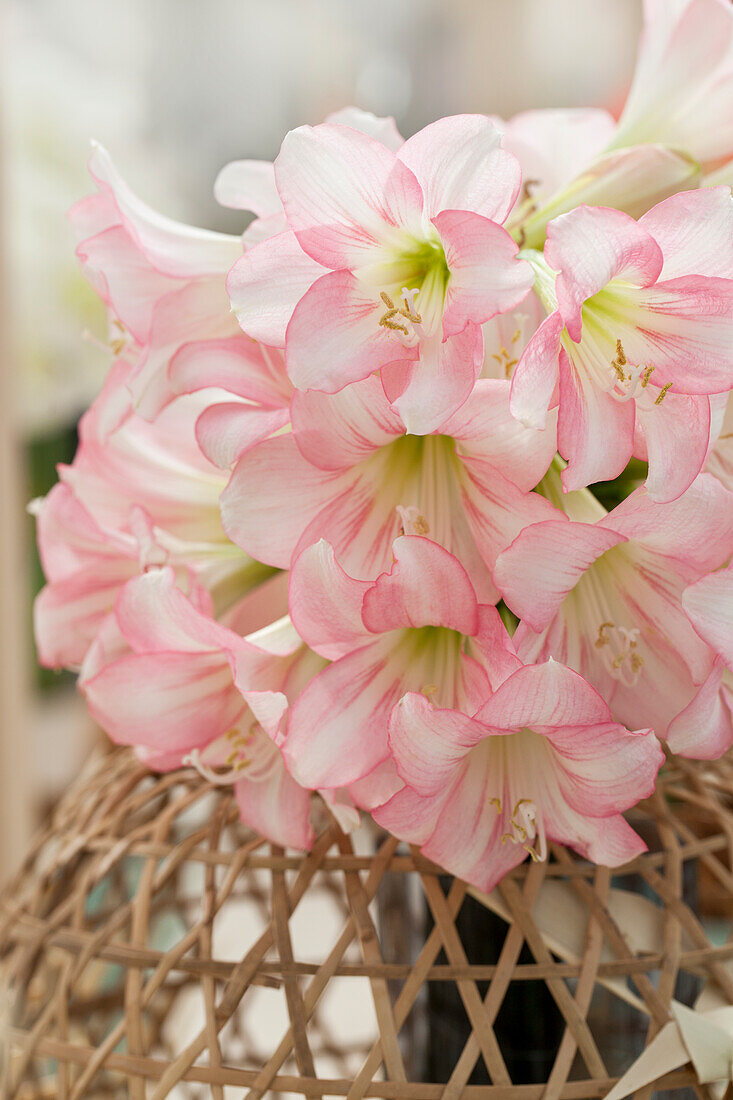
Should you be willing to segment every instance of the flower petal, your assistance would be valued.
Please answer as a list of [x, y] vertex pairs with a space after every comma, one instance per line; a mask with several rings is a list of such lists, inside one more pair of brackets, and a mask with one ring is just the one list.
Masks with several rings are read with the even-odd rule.
[[39, 663], [50, 668], [79, 668], [105, 617], [113, 608], [117, 594], [122, 585], [137, 573], [137, 561], [121, 557], [117, 559], [96, 561], [92, 568], [88, 565], [77, 572], [46, 585], [37, 596], [34, 605], [34, 633]]
[[690, 274], [733, 278], [733, 199], [729, 186], [703, 187], [694, 191], [683, 191], [658, 204], [640, 219], [640, 223], [654, 238], [662, 249], [664, 260], [661, 278], [667, 280]]
[[518, 246], [510, 235], [499, 225], [471, 211], [444, 210], [431, 219], [441, 237], [450, 274], [445, 299], [442, 330], [444, 339], [461, 332], [470, 323], [483, 324], [498, 313], [506, 312], [518, 305], [532, 288], [534, 277], [530, 264], [517, 259]]
[[560, 787], [571, 809], [590, 817], [606, 817], [622, 811], [653, 793], [657, 774], [665, 759], [664, 752], [650, 729], [631, 731], [616, 723], [608, 722], [601, 724], [559, 729], [547, 734], [556, 757]]
[[381, 375], [385, 393], [410, 434], [425, 435], [438, 430], [447, 418], [460, 408], [470, 395], [481, 371], [483, 360], [483, 346], [481, 328], [470, 323], [463, 331], [443, 342], [436, 336], [422, 343], [419, 360], [413, 361], [407, 355], [415, 349], [405, 349], [400, 359], [384, 362]]
[[393, 547], [395, 562], [391, 572], [382, 574], [366, 591], [363, 600], [362, 618], [366, 629], [376, 633], [412, 627], [435, 626], [445, 627], [467, 636], [478, 631], [478, 603], [475, 592], [467, 574], [458, 559], [442, 547], [426, 538], [415, 536], [403, 536], [395, 540]]
[[246, 643], [203, 612], [177, 587], [175, 573], [169, 566], [161, 569], [151, 569], [128, 582], [118, 596], [115, 607], [117, 622], [126, 642], [134, 652], [148, 655], [168, 651], [179, 653], [197, 653], [246, 648]]
[[205, 388], [218, 388], [260, 404], [275, 407], [287, 406], [292, 389], [287, 378], [281, 352], [272, 348], [265, 348], [248, 336], [238, 335], [223, 339], [215, 339], [187, 342], [173, 356], [167, 373], [174, 393], [189, 393]]
[[349, 383], [363, 379], [394, 357], [397, 349], [402, 358], [415, 358], [418, 349], [403, 347], [393, 334], [378, 322], [385, 309], [378, 296], [348, 271], [334, 271], [318, 278], [297, 304], [287, 329], [286, 344], [286, 361], [289, 377], [299, 390], [318, 389], [330, 393], [336, 392]]
[[177, 222], [154, 211], [137, 197], [121, 177], [107, 151], [98, 143], [92, 142], [93, 151], [89, 161], [89, 171], [102, 191], [113, 200], [119, 212], [122, 223], [149, 262], [160, 272], [178, 278], [188, 278], [225, 273], [241, 253], [241, 243], [238, 237], [202, 229]]
[[226, 285], [232, 308], [242, 329], [251, 337], [269, 346], [281, 348], [285, 346], [286, 330], [296, 305], [315, 280], [324, 273], [324, 269], [302, 250], [294, 234], [288, 231], [273, 236], [250, 248], [232, 268], [227, 278]]
[[645, 488], [653, 500], [662, 502], [674, 500], [687, 490], [703, 467], [708, 454], [710, 438], [710, 398], [703, 396], [691, 396], [667, 392], [662, 405], [644, 409], [640, 402], [637, 406], [637, 426], [643, 430], [646, 454], [650, 466]]
[[404, 144], [404, 139], [400, 133], [392, 116], [381, 117], [369, 112], [353, 106], [349, 106], [332, 113], [326, 117], [325, 123], [347, 126], [360, 131], [374, 138], [389, 149], [395, 152]]
[[569, 464], [562, 474], [562, 483], [566, 492], [581, 488], [598, 481], [610, 480], [616, 477], [624, 470], [633, 452], [635, 415], [632, 401], [621, 403], [599, 388], [582, 367], [576, 369], [563, 348], [560, 355], [560, 402], [558, 424], [558, 449]]
[[292, 555], [303, 532], [310, 522], [340, 489], [340, 475], [319, 470], [304, 459], [297, 447], [293, 435], [289, 434], [265, 440], [245, 452], [240, 458], [220, 499], [222, 522], [225, 530], [231, 539], [257, 560], [282, 568], [289, 568]]
[[556, 191], [578, 174], [604, 149], [615, 127], [613, 118], [606, 110], [579, 108], [546, 108], [525, 111], [512, 117], [506, 124], [502, 143], [503, 147], [516, 156], [521, 164], [523, 180], [532, 182], [532, 198], [534, 202], [542, 204]]
[[521, 172], [518, 162], [512, 154], [501, 148], [501, 133], [487, 116], [466, 114], [446, 117], [427, 126], [405, 142], [398, 154], [400, 160], [411, 168], [423, 188], [427, 216], [431, 217], [443, 210], [461, 210], [472, 211], [501, 224], [513, 206], [520, 188]]
[[434, 831], [421, 847], [422, 854], [484, 891], [490, 891], [510, 869], [522, 862], [528, 855], [520, 844], [503, 844], [504, 820], [491, 802], [496, 790], [496, 777], [492, 774], [489, 753], [466, 761], [443, 806]]
[[726, 699], [722, 679], [725, 671], [722, 659], [716, 659], [710, 673], [687, 707], [680, 712], [668, 726], [666, 737], [670, 750], [675, 754], [694, 759], [719, 759], [733, 744], [733, 720], [730, 707]]
[[244, 701], [232, 686], [230, 666], [222, 653], [161, 652], [141, 655], [133, 654], [118, 658], [81, 685], [91, 714], [117, 743], [139, 745], [165, 752], [185, 751], [208, 744], [235, 723], [244, 706]]
[[547, 627], [563, 601], [576, 585], [586, 570], [607, 550], [625, 540], [624, 536], [597, 524], [577, 523], [569, 521], [553, 520], [525, 527], [511, 545], [498, 556], [494, 570], [494, 579], [508, 606], [537, 632]]
[[365, 594], [370, 586], [368, 582], [355, 580], [344, 571], [336, 560], [332, 547], [323, 539], [302, 552], [294, 561], [290, 575], [289, 596], [290, 615], [297, 631], [312, 650], [333, 661], [362, 646], [371, 639], [362, 619], [362, 608]]
[[528, 343], [513, 373], [510, 406], [511, 414], [528, 428], [544, 431], [547, 421], [547, 413], [555, 395], [559, 374], [560, 334], [563, 328], [563, 321], [559, 312], [555, 311], [544, 320]]
[[411, 692], [404, 695], [394, 708], [390, 717], [389, 730], [389, 746], [400, 776], [410, 788], [422, 797], [439, 795], [456, 776], [459, 765], [471, 749], [486, 736], [486, 728], [458, 710], [435, 708], [423, 694]]
[[228, 163], [219, 173], [214, 183], [214, 195], [217, 202], [222, 206], [234, 209], [250, 211], [260, 218], [282, 213], [282, 204], [275, 184], [274, 165], [270, 161], [240, 160]]
[[513, 640], [509, 635], [496, 608], [483, 605], [479, 609], [479, 629], [471, 644], [473, 650], [478, 650], [480, 654], [481, 664], [485, 671], [492, 691], [496, 690], [501, 683], [524, 664], [517, 654]]
[[159, 299], [180, 286], [179, 281], [154, 269], [121, 225], [115, 225], [84, 241], [75, 249], [84, 274], [102, 299], [140, 345], [149, 340], [154, 308]]
[[[683, 6], [667, 3], [647, 4], [644, 33], [632, 85], [613, 142], [615, 147], [655, 141], [686, 149], [700, 161], [724, 159], [733, 149], [730, 107], [729, 65], [726, 66], [733, 30], [729, 5], [719, 0], [693, 0]], [[718, 91], [716, 81], [724, 84]]]
[[521, 489], [527, 491], [535, 487], [546, 472], [556, 452], [556, 413], [550, 415], [547, 429], [542, 431], [526, 427], [511, 415], [509, 407], [511, 384], [508, 380], [480, 378], [466, 402], [441, 427], [441, 433], [456, 440], [461, 454], [478, 458], [492, 465]]
[[[460, 479], [460, 496], [470, 529], [481, 555], [488, 566], [493, 569], [498, 554], [508, 546], [527, 525], [557, 517], [556, 509], [538, 493], [524, 492], [502, 475], [496, 467], [481, 459], [466, 455], [462, 459], [462, 473]], [[497, 600], [498, 595], [494, 592], [491, 599]]]
[[689, 575], [690, 569], [703, 573], [716, 569], [728, 559], [733, 541], [733, 494], [711, 475], [703, 472], [681, 497], [672, 502], [656, 503], [642, 488], [633, 492], [604, 519], [604, 527], [617, 531], [631, 540], [642, 542], [647, 549], [666, 556], [676, 563], [682, 575]]
[[434, 798], [422, 798], [408, 787], [404, 787], [374, 811], [372, 816], [376, 822], [395, 836], [408, 842], [418, 844], [424, 843], [434, 831], [441, 809], [441, 801]]
[[397, 413], [391, 408], [378, 377], [372, 375], [347, 386], [335, 394], [327, 394], [317, 390], [295, 393], [291, 405], [291, 413], [296, 442], [301, 453], [314, 465], [325, 470], [339, 470], [352, 467], [404, 434], [404, 427]]
[[214, 339], [236, 335], [236, 325], [229, 308], [223, 279], [210, 277], [184, 283], [158, 300], [153, 311], [149, 336], [129, 383], [129, 390], [138, 412], [151, 421], [171, 399], [171, 389], [167, 372], [171, 360], [182, 344], [203, 339]]
[[559, 273], [556, 282], [558, 307], [570, 337], [576, 342], [580, 340], [582, 328], [581, 311], [583, 304], [616, 277], [640, 286], [648, 286], [657, 280], [663, 264], [662, 252], [652, 235], [626, 214], [610, 208], [581, 206], [549, 222], [544, 255], [549, 265]]
[[688, 275], [630, 292], [626, 303], [618, 302], [620, 315], [618, 332], [630, 362], [655, 364], [655, 372], [650, 382], [651, 387], [670, 381], [676, 393], [705, 394], [728, 391], [731, 386], [730, 360], [733, 355], [733, 279]]
[[287, 772], [283, 763], [273, 766], [265, 779], [249, 780], [245, 777], [235, 784], [235, 795], [242, 820], [257, 832], [280, 846], [306, 850], [312, 846], [314, 832], [310, 822], [311, 797], [309, 792], [298, 784]]
[[401, 678], [392, 661], [389, 640], [381, 639], [351, 653], [330, 665], [314, 678], [298, 698], [291, 710], [283, 750], [288, 768], [303, 786], [327, 787], [345, 786], [367, 775], [388, 756], [387, 733], [390, 710], [405, 691]]
[[289, 421], [288, 408], [266, 409], [244, 402], [222, 402], [210, 406], [201, 413], [196, 425], [196, 439], [204, 455], [215, 465], [223, 469], [229, 469], [246, 450], [285, 427]]
[[374, 258], [374, 252], [383, 242], [394, 238], [395, 229], [405, 227], [419, 230], [423, 200], [422, 191], [413, 173], [380, 142], [357, 130], [339, 125], [323, 124], [315, 127], [302, 126], [287, 133], [275, 163], [276, 182], [289, 222], [305, 252], [320, 263], [333, 269], [352, 268]]
[[524, 666], [505, 680], [475, 716], [478, 721], [493, 729], [506, 730], [530, 729], [547, 735], [566, 726], [603, 725], [611, 721], [611, 713], [606, 703], [594, 688], [579, 674], [551, 659], [544, 664]]
[[733, 668], [733, 566], [708, 575], [685, 590], [682, 599], [683, 606], [697, 632], [715, 651], [721, 655], [728, 666]]

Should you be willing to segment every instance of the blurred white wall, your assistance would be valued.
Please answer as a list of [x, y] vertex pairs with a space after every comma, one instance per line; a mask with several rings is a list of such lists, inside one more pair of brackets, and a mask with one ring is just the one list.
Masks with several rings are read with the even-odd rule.
[[2, 671], [11, 686], [2, 692], [0, 723], [0, 846], [11, 863], [22, 849], [29, 818], [76, 770], [92, 734], [80, 704], [67, 690], [37, 695], [25, 709], [19, 684], [31, 676], [30, 646], [22, 644], [23, 628], [29, 633], [30, 599], [16, 581], [29, 552], [20, 507], [29, 492], [20, 467], [11, 461], [10, 427], [37, 441], [72, 423], [97, 390], [107, 359], [81, 335], [85, 327], [104, 333], [102, 311], [78, 272], [64, 215], [69, 205], [89, 189], [85, 166], [91, 136], [105, 144], [138, 194], [171, 215], [236, 232], [242, 224], [239, 215], [217, 208], [210, 191], [216, 171], [235, 157], [274, 157], [285, 131], [350, 103], [395, 117], [406, 135], [443, 114], [468, 111], [510, 114], [532, 106], [620, 104], [630, 77], [641, 16], [641, 0], [360, 0], [126, 0], [121, 5], [89, 0], [6, 0], [0, 37], [0, 104], [3, 130], [2, 185], [5, 197], [1, 242], [7, 289], [0, 325], [7, 348], [2, 356], [3, 474], [3, 577]]

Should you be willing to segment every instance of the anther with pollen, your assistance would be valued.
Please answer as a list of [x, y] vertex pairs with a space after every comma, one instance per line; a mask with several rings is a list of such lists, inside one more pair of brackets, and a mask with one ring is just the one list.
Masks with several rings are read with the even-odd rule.
[[415, 311], [413, 302], [414, 292], [410, 293], [407, 289], [403, 288], [402, 304], [397, 306], [389, 295], [385, 291], [380, 292], [380, 297], [383, 303], [387, 308], [379, 320], [379, 325], [394, 331], [399, 331], [408, 337], [409, 331], [406, 325], [395, 318], [401, 317], [414, 324], [419, 324], [423, 321], [421, 315]]
[[[499, 353], [492, 353], [492, 357], [501, 365], [503, 365], [506, 379], [510, 377], [513, 368], [518, 362], [518, 358], [512, 356], [512, 352], [503, 345], [500, 348]], [[512, 345], [516, 344], [520, 339], [521, 335], [521, 331], [518, 327], [514, 333], [511, 340]]]
[[626, 375], [623, 368], [627, 363], [627, 359], [625, 353], [621, 340], [617, 338], [616, 345], [616, 358], [610, 362], [616, 373], [620, 382], [626, 381]]
[[661, 389], [659, 393], [654, 402], [655, 405], [661, 405], [667, 393], [674, 383], [668, 381]]

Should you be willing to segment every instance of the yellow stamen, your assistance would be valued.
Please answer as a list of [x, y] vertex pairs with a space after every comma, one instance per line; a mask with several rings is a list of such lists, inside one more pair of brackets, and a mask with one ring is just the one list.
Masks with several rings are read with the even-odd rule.
[[403, 307], [398, 310], [399, 313], [407, 319], [416, 324], [422, 323], [422, 318], [420, 314], [414, 311], [406, 296], [403, 296]]
[[407, 327], [401, 323], [392, 321], [388, 317], [384, 316], [379, 321], [379, 325], [394, 331], [401, 331], [405, 336], [409, 335]]
[[641, 383], [642, 388], [646, 388], [648, 384], [651, 375], [655, 368], [652, 364], [651, 366], [647, 366], [643, 373]]
[[661, 390], [654, 403], [656, 406], [661, 405], [667, 392], [671, 388], [673, 383], [669, 382], [664, 385]]

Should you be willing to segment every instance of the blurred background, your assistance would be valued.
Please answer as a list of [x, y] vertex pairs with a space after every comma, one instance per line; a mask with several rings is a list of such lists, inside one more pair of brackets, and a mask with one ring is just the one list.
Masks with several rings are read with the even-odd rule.
[[109, 359], [84, 333], [105, 336], [101, 307], [78, 271], [64, 211], [90, 188], [85, 167], [91, 137], [103, 143], [136, 193], [171, 216], [233, 233], [245, 227], [240, 215], [218, 208], [212, 197], [212, 182], [221, 166], [235, 157], [274, 158], [286, 130], [349, 104], [394, 117], [405, 136], [446, 113], [483, 112], [507, 116], [533, 106], [598, 105], [619, 109], [630, 80], [641, 19], [641, 0], [363, 0], [130, 0], [113, 5], [90, 0], [6, 0], [0, 8], [0, 378], [0, 614], [0, 879], [17, 863], [40, 816], [76, 772], [98, 736], [75, 693], [71, 677], [37, 670], [31, 636], [31, 600], [42, 582], [25, 504], [52, 487], [56, 463], [73, 458], [76, 420], [97, 391]]

